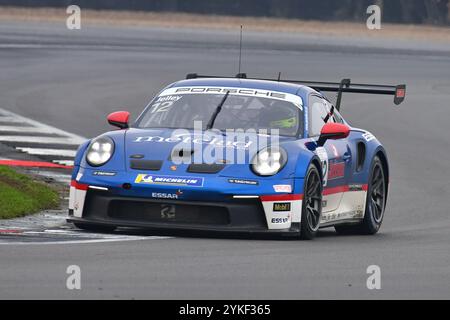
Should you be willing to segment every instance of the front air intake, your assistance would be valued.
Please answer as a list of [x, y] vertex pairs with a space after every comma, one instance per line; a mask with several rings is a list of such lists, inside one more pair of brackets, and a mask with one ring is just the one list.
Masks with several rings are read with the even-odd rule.
[[147, 160], [135, 159], [131, 159], [130, 162], [130, 167], [131, 169], [142, 170], [148, 170], [155, 171], [160, 170], [162, 165], [163, 161], [159, 160]]

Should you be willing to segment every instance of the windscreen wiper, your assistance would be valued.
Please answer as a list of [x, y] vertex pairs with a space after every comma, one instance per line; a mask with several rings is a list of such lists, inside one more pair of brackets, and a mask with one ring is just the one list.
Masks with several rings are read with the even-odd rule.
[[215, 110], [206, 127], [206, 130], [210, 130], [213, 126], [215, 121], [223, 106], [229, 94], [229, 91], [227, 91], [221, 101], [215, 109]]

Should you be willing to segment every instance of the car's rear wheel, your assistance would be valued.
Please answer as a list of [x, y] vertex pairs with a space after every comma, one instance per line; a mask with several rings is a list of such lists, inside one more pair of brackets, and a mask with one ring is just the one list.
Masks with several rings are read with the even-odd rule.
[[77, 222], [78, 223], [74, 223], [75, 227], [76, 227], [83, 230], [94, 232], [99, 232], [104, 233], [113, 232], [116, 228], [117, 227], [109, 226], [97, 225], [81, 223]]
[[304, 189], [304, 196], [302, 204], [302, 211], [300, 229], [300, 238], [302, 239], [309, 240], [314, 238], [319, 228], [322, 210], [322, 188], [323, 190], [322, 181], [318, 170], [315, 165], [311, 164], [306, 175]]
[[386, 199], [386, 177], [381, 160], [376, 156], [373, 160], [370, 175], [366, 200], [366, 204], [364, 218], [360, 224], [356, 225], [349, 225], [335, 226], [336, 231], [341, 234], [373, 234], [377, 233], [383, 221]]

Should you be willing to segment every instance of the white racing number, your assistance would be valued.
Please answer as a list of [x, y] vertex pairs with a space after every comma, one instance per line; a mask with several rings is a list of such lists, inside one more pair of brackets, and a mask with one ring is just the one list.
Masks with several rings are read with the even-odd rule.
[[364, 132], [366, 133], [362, 134], [363, 138], [368, 142], [369, 142], [375, 139], [375, 136], [373, 135], [369, 132]]
[[151, 107], [152, 110], [151, 113], [166, 112], [170, 110], [174, 103], [182, 98], [182, 96], [176, 95], [168, 95], [166, 96], [160, 96]]
[[174, 102], [175, 101], [167, 101], [163, 102], [157, 102], [151, 106], [152, 110], [151, 113], [166, 112], [171, 108]]
[[328, 175], [328, 155], [326, 149], [323, 147], [318, 147], [316, 150], [316, 152], [320, 160], [321, 160], [322, 166], [323, 185], [324, 187], [327, 185]]

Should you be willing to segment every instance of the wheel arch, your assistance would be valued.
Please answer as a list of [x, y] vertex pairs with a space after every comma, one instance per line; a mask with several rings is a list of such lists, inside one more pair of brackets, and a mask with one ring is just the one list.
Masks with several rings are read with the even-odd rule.
[[320, 159], [316, 156], [311, 159], [310, 164], [313, 164], [317, 169], [319, 173], [321, 179], [323, 180], [323, 172], [321, 163]]
[[[302, 153], [298, 156], [295, 172], [292, 178], [299, 179], [305, 179], [306, 175], [311, 164], [315, 166], [319, 172], [321, 179], [323, 179], [322, 168], [321, 162], [319, 157], [311, 152], [309, 153]], [[299, 184], [296, 184], [294, 188], [295, 192], [303, 193], [303, 183]]]
[[[381, 147], [375, 152], [375, 156], [376, 156], [380, 159], [383, 169], [385, 173], [386, 181], [387, 183], [385, 184], [386, 200], [387, 200], [389, 187], [389, 176], [390, 178], [389, 171], [389, 167], [387, 157], [385, 150]], [[387, 201], [385, 201], [385, 207], [387, 202]]]
[[88, 140], [86, 141], [80, 145], [76, 153], [76, 155], [74, 159], [74, 163], [72, 172], [72, 176], [71, 179], [74, 180], [75, 180], [79, 170], [81, 162], [88, 147], [91, 141], [92, 140]]

